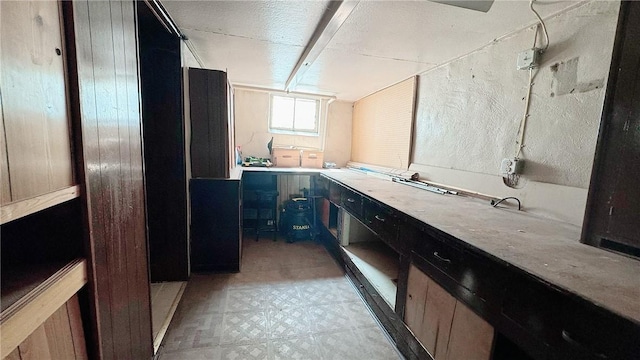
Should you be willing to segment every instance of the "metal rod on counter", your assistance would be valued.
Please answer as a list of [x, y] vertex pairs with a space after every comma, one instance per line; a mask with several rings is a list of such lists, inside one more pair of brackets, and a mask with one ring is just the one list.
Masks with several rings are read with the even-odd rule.
[[392, 181], [421, 189], [440, 194], [450, 194], [457, 195], [457, 192], [444, 189], [429, 185], [421, 182], [397, 177], [392, 177]]

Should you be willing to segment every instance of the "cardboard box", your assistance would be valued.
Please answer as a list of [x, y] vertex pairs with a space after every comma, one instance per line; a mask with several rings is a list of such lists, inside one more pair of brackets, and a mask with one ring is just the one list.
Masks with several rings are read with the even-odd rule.
[[300, 149], [280, 148], [272, 148], [272, 162], [275, 167], [300, 167]]
[[306, 168], [322, 168], [323, 162], [323, 152], [314, 150], [303, 150], [302, 153], [301, 167]]

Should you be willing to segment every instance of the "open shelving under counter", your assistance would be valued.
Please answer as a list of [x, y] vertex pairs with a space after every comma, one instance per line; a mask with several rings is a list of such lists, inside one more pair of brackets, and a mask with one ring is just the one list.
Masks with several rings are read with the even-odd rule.
[[483, 360], [528, 359], [560, 360], [573, 359], [635, 359], [640, 349], [640, 303], [640, 261], [579, 243], [580, 229], [576, 226], [539, 217], [520, 211], [492, 208], [488, 202], [461, 196], [436, 194], [351, 170], [340, 170], [320, 174], [326, 208], [323, 214], [330, 220], [322, 222], [328, 230], [334, 223], [331, 208], [337, 209], [337, 237], [325, 230], [325, 245], [341, 264], [402, 353], [409, 358], [439, 358], [442, 353], [445, 357]]

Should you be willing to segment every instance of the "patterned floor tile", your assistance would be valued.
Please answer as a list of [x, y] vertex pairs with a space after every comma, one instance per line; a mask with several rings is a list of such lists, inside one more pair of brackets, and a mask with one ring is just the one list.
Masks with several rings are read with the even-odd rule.
[[223, 316], [220, 314], [182, 314], [175, 317], [164, 340], [164, 351], [169, 352], [191, 349], [210, 347], [218, 345], [222, 334], [222, 324]]
[[260, 341], [266, 340], [268, 336], [268, 329], [266, 313], [262, 311], [258, 311], [256, 312], [233, 312], [224, 314], [222, 339], [221, 340], [221, 344], [229, 344], [233, 343], [237, 344], [246, 343], [254, 343]]
[[377, 326], [358, 329], [357, 334], [362, 340], [362, 345], [368, 351], [371, 356], [371, 359], [380, 360], [397, 360], [401, 358], [397, 351], [389, 341], [389, 339], [384, 335], [382, 330]]
[[192, 275], [160, 351], [160, 360], [185, 359], [229, 360], [278, 359], [298, 359], [383, 360], [398, 359], [398, 354], [368, 310], [357, 291], [345, 276], [343, 271], [320, 245], [310, 242], [299, 242], [291, 244], [261, 240], [257, 242], [246, 240], [243, 245], [243, 268], [241, 273], [223, 274]]
[[347, 359], [352, 360], [371, 360], [369, 354], [362, 345], [357, 335], [352, 330], [342, 330], [315, 335], [318, 340], [318, 344], [322, 352], [323, 359], [328, 360], [343, 360]]
[[310, 360], [322, 359], [320, 350], [312, 336], [308, 335], [303, 337], [291, 338], [280, 340], [275, 340], [271, 343], [273, 358], [275, 360], [287, 360], [291, 359]]
[[287, 307], [280, 309], [275, 309], [273, 308], [268, 311], [268, 317], [270, 338], [275, 339], [282, 339], [304, 335], [308, 334], [310, 330], [306, 308], [302, 307]]
[[338, 279], [330, 279], [307, 281], [301, 282], [298, 286], [298, 290], [301, 296], [307, 303], [314, 304], [333, 304], [337, 302], [359, 301], [360, 299], [352, 285], [350, 285], [346, 279], [342, 278]]
[[229, 289], [227, 292], [227, 296], [225, 312], [250, 311], [261, 309], [266, 307], [265, 303], [267, 302], [266, 294], [263, 288], [254, 287], [252, 288], [247, 288]]
[[220, 358], [220, 347], [212, 347], [214, 348], [193, 349], [180, 351], [176, 352], [166, 353], [160, 353], [159, 360], [219, 360]]
[[340, 303], [335, 304], [319, 305], [310, 306], [308, 309], [309, 313], [309, 319], [312, 333], [317, 333], [338, 330], [349, 329], [351, 320], [345, 307]]
[[265, 360], [269, 359], [268, 343], [255, 343], [257, 344], [236, 345], [238, 344], [228, 345], [222, 345], [220, 348], [220, 360]]
[[265, 304], [270, 308], [282, 309], [282, 308], [294, 306], [301, 306], [307, 303], [300, 295], [297, 287], [293, 284], [289, 285], [269, 287], [265, 289]]
[[343, 304], [350, 319], [351, 320], [350, 325], [351, 327], [356, 328], [368, 327], [377, 326], [377, 322], [375, 321], [371, 312], [367, 309], [365, 304], [360, 300], [352, 302], [347, 302]]

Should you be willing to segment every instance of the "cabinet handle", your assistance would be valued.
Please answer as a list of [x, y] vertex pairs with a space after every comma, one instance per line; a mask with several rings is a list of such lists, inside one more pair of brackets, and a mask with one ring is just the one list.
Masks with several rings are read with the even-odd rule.
[[347, 202], [351, 203], [355, 203], [355, 199], [351, 198], [347, 198]]
[[385, 218], [378, 216], [380, 215], [375, 215], [375, 219], [381, 222], [385, 222], [386, 219]]
[[581, 348], [593, 353], [594, 356], [601, 359], [609, 359], [607, 358], [609, 357], [602, 353], [596, 352], [592, 349], [578, 341], [573, 338], [569, 332], [563, 329], [562, 332], [562, 337], [566, 342], [575, 347]]
[[451, 260], [443, 257], [439, 255], [437, 251], [433, 253], [433, 254], [437, 259], [446, 263], [451, 263]]

